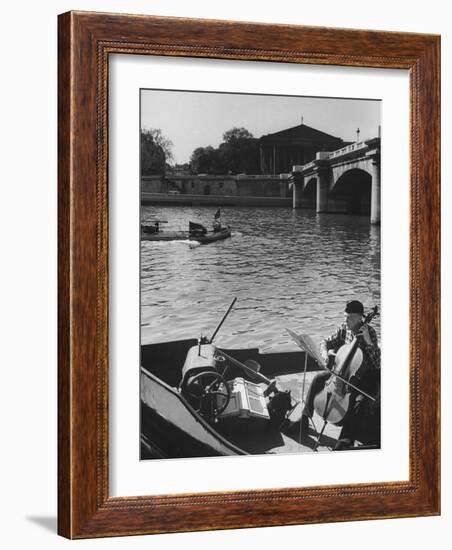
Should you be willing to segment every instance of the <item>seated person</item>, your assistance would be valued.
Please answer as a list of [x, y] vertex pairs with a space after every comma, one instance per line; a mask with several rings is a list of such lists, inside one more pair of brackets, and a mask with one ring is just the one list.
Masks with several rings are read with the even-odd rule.
[[[349, 381], [371, 395], [377, 395], [379, 387], [380, 369], [380, 350], [375, 330], [369, 325], [362, 326], [364, 308], [361, 302], [355, 300], [347, 303], [344, 313], [344, 321], [330, 337], [321, 341], [320, 350], [326, 364], [330, 367], [332, 357], [342, 345], [350, 343], [357, 337], [367, 365], [363, 370], [363, 375], [358, 379], [353, 378]], [[366, 430], [362, 424], [367, 415], [364, 415], [364, 411], [370, 408], [370, 400], [355, 390], [351, 390], [349, 409], [343, 420], [340, 439], [347, 439], [353, 444], [355, 439]], [[313, 405], [315, 396], [323, 390], [326, 382], [331, 376], [330, 372], [326, 371], [316, 375], [309, 389], [301, 418], [301, 433], [305, 438], [308, 434], [309, 420], [312, 416], [314, 409]], [[377, 413], [379, 418], [379, 410], [374, 405], [370, 419], [375, 420]]]

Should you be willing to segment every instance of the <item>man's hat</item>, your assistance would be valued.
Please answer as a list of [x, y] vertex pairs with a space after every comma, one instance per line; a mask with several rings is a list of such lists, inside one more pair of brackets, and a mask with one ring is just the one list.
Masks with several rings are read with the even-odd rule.
[[348, 302], [346, 305], [345, 312], [348, 313], [357, 313], [363, 315], [364, 313], [364, 309], [363, 305], [360, 301], [355, 300]]

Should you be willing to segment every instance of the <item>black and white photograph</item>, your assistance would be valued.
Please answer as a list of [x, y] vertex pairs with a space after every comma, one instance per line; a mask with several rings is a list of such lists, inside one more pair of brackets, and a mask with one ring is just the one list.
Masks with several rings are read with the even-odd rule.
[[376, 98], [355, 99], [144, 89], [140, 90], [141, 308], [141, 459], [156, 459], [380, 449], [380, 197], [381, 101]]

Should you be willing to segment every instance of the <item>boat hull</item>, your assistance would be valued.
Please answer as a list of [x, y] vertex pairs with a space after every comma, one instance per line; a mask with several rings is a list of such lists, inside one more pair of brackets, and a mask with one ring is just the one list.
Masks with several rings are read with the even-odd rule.
[[206, 235], [197, 237], [190, 237], [190, 239], [198, 242], [201, 244], [207, 244], [221, 240], [227, 239], [227, 238], [231, 237], [231, 231], [229, 228], [216, 232], [208, 232]]
[[[141, 353], [141, 458], [175, 458], [242, 455], [251, 454], [263, 454], [267, 451], [257, 441], [250, 444], [250, 434], [247, 430], [242, 437], [234, 441], [226, 433], [222, 434], [213, 426], [209, 424], [198, 414], [193, 409], [177, 389], [180, 385], [183, 375], [183, 367], [188, 351], [198, 343], [195, 339], [141, 346]], [[261, 373], [271, 378], [283, 373], [291, 379], [298, 373], [305, 357], [303, 352], [284, 352], [268, 354], [261, 354], [257, 348], [226, 350], [241, 362], [251, 358], [261, 364]], [[314, 362], [309, 358], [307, 366], [308, 371], [313, 372], [316, 367]], [[259, 439], [260, 427], [256, 425], [255, 436]]]
[[163, 231], [158, 233], [150, 233], [141, 232], [141, 240], [150, 241], [164, 241], [185, 240], [189, 240], [189, 231]]
[[164, 231], [157, 233], [149, 233], [141, 232], [141, 240], [146, 241], [178, 241], [187, 240], [196, 241], [202, 244], [207, 244], [231, 237], [231, 231], [229, 228], [216, 232], [208, 232], [204, 235], [196, 236], [191, 235], [188, 231]]
[[141, 458], [165, 458], [221, 456], [242, 455], [247, 453], [227, 440], [218, 433], [201, 417], [195, 412], [181, 394], [144, 369], [141, 374]]

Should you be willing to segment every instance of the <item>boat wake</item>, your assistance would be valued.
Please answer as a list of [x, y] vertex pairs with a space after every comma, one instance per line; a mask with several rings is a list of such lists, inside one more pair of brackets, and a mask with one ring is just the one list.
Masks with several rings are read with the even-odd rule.
[[179, 240], [151, 241], [145, 241], [147, 240], [142, 241], [142, 246], [152, 248], [156, 246], [162, 247], [169, 246], [186, 246], [188, 245], [190, 249], [197, 248], [202, 244], [197, 241], [189, 240], [190, 239], [183, 240], [177, 239]]

